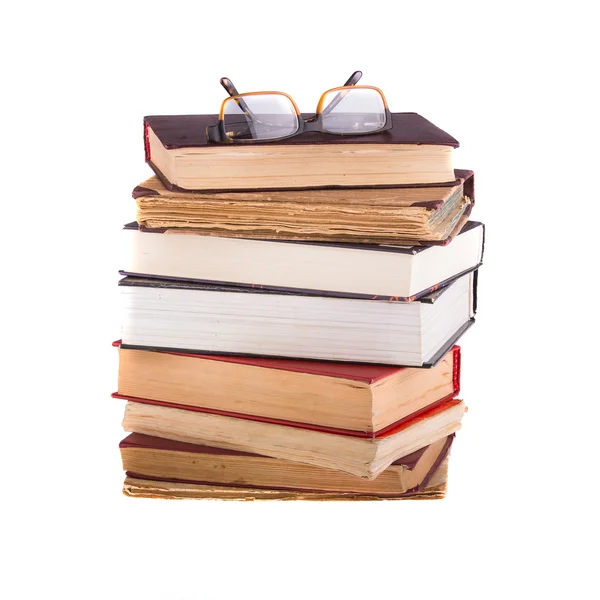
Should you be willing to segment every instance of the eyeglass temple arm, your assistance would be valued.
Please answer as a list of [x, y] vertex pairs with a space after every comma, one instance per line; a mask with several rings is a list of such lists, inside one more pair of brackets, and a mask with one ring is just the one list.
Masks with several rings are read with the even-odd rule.
[[[348, 92], [349, 91], [345, 90], [338, 93], [328, 105], [323, 109], [322, 114], [326, 115], [338, 105]], [[355, 71], [344, 84], [344, 87], [356, 85], [362, 76], [362, 71]]]
[[357, 71], [353, 72], [349, 79], [344, 83], [344, 87], [356, 85], [361, 78], [362, 76], [362, 72], [360, 71]]
[[[224, 77], [219, 80], [221, 84], [230, 96], [235, 96], [239, 94], [239, 93], [233, 83], [229, 78]], [[242, 110], [246, 116], [252, 119], [255, 117], [252, 112], [243, 98], [236, 98], [235, 101]]]

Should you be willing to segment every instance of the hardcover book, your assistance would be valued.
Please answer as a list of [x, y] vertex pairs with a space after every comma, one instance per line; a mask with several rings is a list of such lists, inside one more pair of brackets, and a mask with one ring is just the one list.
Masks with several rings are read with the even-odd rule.
[[392, 299], [358, 299], [314, 296], [261, 289], [128, 277], [120, 281], [122, 296], [122, 347], [170, 350], [201, 353], [238, 354], [333, 361], [374, 363], [413, 367], [433, 366], [444, 356], [473, 321], [476, 305], [476, 270], [459, 278], [447, 286], [411, 303], [399, 302]]
[[456, 181], [450, 186], [424, 186], [393, 188], [377, 188], [214, 193], [209, 192], [195, 193], [168, 190], [155, 175], [133, 189], [133, 194], [137, 207], [137, 221], [143, 229], [164, 231], [178, 228], [187, 233], [199, 233], [205, 235], [251, 239], [292, 240], [378, 244], [424, 245], [447, 244], [466, 222], [474, 201], [474, 179], [472, 171], [455, 170]]
[[161, 499], [199, 499], [251, 501], [258, 500], [299, 500], [322, 501], [330, 500], [339, 501], [411, 500], [425, 500], [442, 499], [446, 496], [448, 469], [448, 459], [445, 459], [433, 475], [427, 487], [395, 495], [357, 494], [350, 492], [331, 492], [299, 491], [257, 488], [246, 488], [199, 484], [161, 480], [151, 480], [127, 476], [124, 481], [123, 494], [129, 497], [135, 497]]
[[294, 424], [323, 431], [351, 434], [364, 437], [376, 437], [397, 426], [403, 422], [456, 396], [460, 388], [460, 348], [456, 345], [432, 369], [402, 368], [361, 364], [176, 353], [150, 351], [121, 348], [119, 343], [115, 343], [119, 349], [119, 367], [118, 390], [114, 397], [154, 404], [280, 424]]
[[449, 436], [395, 461], [374, 480], [366, 480], [334, 470], [249, 453], [178, 442], [141, 434], [133, 433], [119, 443], [123, 466], [128, 477], [172, 482], [260, 489], [347, 493], [373, 495], [394, 496], [427, 488], [435, 472], [448, 455], [454, 435]]
[[459, 145], [455, 139], [416, 113], [392, 113], [393, 128], [388, 131], [360, 136], [308, 133], [276, 142], [238, 145], [212, 143], [207, 140], [206, 128], [217, 123], [218, 115], [149, 116], [144, 118], [144, 143], [146, 160], [168, 189], [213, 191], [388, 186], [422, 184], [451, 183], [455, 181], [452, 162], [452, 150]]
[[386, 245], [365, 245], [333, 243], [294, 242], [242, 239], [189, 234], [180, 230], [158, 230], [138, 229], [136, 222], [125, 226], [124, 234], [126, 245], [123, 258], [125, 266], [121, 274], [149, 278], [175, 279], [277, 290], [298, 291], [309, 295], [367, 298], [381, 296], [406, 301], [418, 299], [457, 277], [477, 268], [482, 262], [484, 243], [484, 226], [477, 222], [467, 222], [451, 244], [433, 247]]
[[320, 431], [290, 424], [284, 425], [146, 403], [141, 401], [127, 401], [123, 425], [125, 431], [169, 439], [175, 441], [216, 447], [263, 455], [340, 471], [368, 479], [374, 479], [397, 460], [452, 434], [458, 430], [465, 408], [464, 401], [453, 399], [428, 410], [375, 438], [365, 438], [352, 435]]

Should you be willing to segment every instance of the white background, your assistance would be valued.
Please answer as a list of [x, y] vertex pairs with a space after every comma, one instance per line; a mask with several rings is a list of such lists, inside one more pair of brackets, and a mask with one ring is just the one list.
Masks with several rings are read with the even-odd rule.
[[[11, 4], [2, 17], [1, 167], [2, 263], [2, 544], [6, 546], [1, 583], [6, 598], [142, 598], [153, 599], [230, 598], [597, 598], [598, 536], [598, 251], [599, 155], [598, 34], [593, 2], [335, 2], [122, 2], [37, 2]], [[116, 352], [110, 345], [119, 335], [117, 278], [120, 226], [135, 217], [131, 189], [151, 174], [143, 160], [142, 117], [148, 114], [214, 113], [224, 95], [218, 77], [229, 76], [241, 91], [274, 89], [290, 92], [304, 111], [313, 110], [322, 91], [340, 84], [357, 68], [364, 71], [363, 83], [382, 87], [393, 111], [417, 111], [462, 142], [454, 164], [476, 171], [477, 202], [473, 216], [487, 224], [485, 264], [481, 271], [479, 320], [463, 339], [463, 394], [470, 408], [453, 450], [448, 498], [439, 502], [339, 503], [234, 503], [133, 500], [121, 496], [122, 475], [118, 450], [123, 404], [109, 397], [116, 387]]]

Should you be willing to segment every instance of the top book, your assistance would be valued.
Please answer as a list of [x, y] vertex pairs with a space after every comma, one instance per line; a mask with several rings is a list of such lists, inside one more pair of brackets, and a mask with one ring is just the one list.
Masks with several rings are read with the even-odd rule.
[[362, 187], [395, 187], [419, 185], [452, 185], [456, 180], [453, 169], [452, 150], [460, 145], [455, 139], [416, 113], [392, 113], [392, 129], [369, 135], [335, 135], [313, 132], [282, 140], [265, 143], [235, 145], [208, 141], [206, 128], [217, 123], [218, 115], [148, 116], [144, 118], [144, 141], [146, 161], [168, 189], [183, 191], [230, 191], [343, 188]]

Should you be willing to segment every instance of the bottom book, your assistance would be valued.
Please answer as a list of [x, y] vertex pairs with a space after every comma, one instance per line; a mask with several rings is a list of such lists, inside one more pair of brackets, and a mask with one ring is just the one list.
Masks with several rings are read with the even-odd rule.
[[447, 483], [448, 458], [440, 466], [426, 488], [393, 495], [361, 494], [334, 492], [294, 491], [287, 490], [232, 487], [143, 479], [126, 476], [123, 488], [124, 495], [131, 497], [167, 499], [194, 499], [251, 501], [258, 500], [275, 500], [286, 501], [290, 500], [323, 501], [331, 500], [342, 501], [406, 500], [410, 499], [419, 500], [443, 499], [446, 495]]

